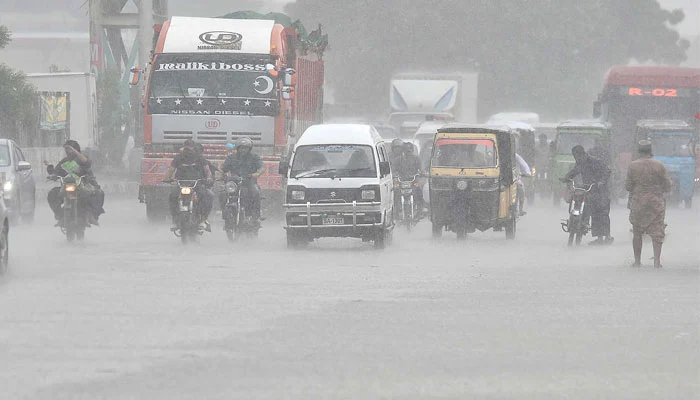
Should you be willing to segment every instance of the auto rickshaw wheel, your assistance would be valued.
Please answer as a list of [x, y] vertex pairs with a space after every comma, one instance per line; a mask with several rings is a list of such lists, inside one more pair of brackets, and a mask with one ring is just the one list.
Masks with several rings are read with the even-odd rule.
[[514, 213], [511, 219], [507, 224], [505, 227], [505, 230], [506, 238], [510, 240], [514, 239], [516, 234], [517, 226], [517, 220]]

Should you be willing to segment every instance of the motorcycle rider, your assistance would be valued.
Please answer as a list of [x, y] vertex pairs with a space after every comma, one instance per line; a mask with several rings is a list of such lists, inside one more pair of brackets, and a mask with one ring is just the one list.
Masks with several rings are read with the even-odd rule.
[[[212, 173], [206, 161], [197, 151], [195, 142], [188, 138], [184, 143], [180, 153], [174, 157], [170, 167], [163, 180], [165, 182], [172, 182], [173, 178], [176, 180], [200, 180], [196, 186], [195, 190], [200, 199], [199, 204], [202, 220], [199, 227], [200, 229], [210, 231], [210, 226], [208, 221], [208, 217], [213, 205], [213, 199], [207, 187], [213, 185], [213, 178]], [[178, 228], [177, 222], [178, 202], [180, 191], [180, 187], [175, 187], [171, 192], [169, 198], [169, 203], [171, 214], [173, 218], [173, 224], [172, 229]]]
[[[392, 153], [393, 157], [392, 166], [394, 177], [402, 179], [411, 179], [418, 174], [417, 181], [420, 185], [414, 189], [414, 196], [419, 218], [423, 213], [424, 209], [423, 188], [423, 183], [421, 179], [425, 174], [420, 158], [415, 153], [415, 148], [413, 144], [409, 142], [403, 142], [399, 139], [395, 139], [392, 143]], [[396, 141], [401, 141], [401, 149], [399, 149], [399, 143]]]
[[525, 193], [524, 188], [524, 184], [522, 180], [522, 176], [528, 177], [532, 177], [532, 173], [529, 166], [523, 157], [516, 153], [516, 159], [517, 163], [516, 167], [517, 173], [517, 178], [516, 185], [517, 189], [516, 194], [519, 212], [519, 216], [523, 216], [527, 214], [524, 210]]
[[606, 166], [604, 162], [596, 158], [589, 156], [581, 145], [577, 145], [572, 148], [572, 153], [576, 162], [575, 166], [571, 169], [561, 181], [566, 182], [571, 180], [580, 174], [583, 186], [595, 185], [588, 196], [588, 206], [584, 211], [584, 220], [587, 221], [589, 215], [591, 219], [591, 234], [598, 238], [591, 242], [592, 245], [609, 244], [615, 239], [610, 236], [610, 194], [608, 188], [608, 182], [612, 171]]
[[[99, 225], [98, 217], [105, 212], [103, 208], [104, 202], [104, 192], [97, 182], [92, 171], [92, 162], [88, 157], [81, 153], [81, 146], [74, 140], [67, 140], [64, 145], [64, 149], [66, 156], [55, 166], [46, 161], [43, 163], [46, 165], [49, 178], [60, 176], [61, 177], [73, 176], [75, 178], [84, 176], [78, 192], [78, 197], [83, 207], [88, 210], [88, 222], [92, 225]], [[61, 213], [63, 200], [60, 187], [54, 187], [49, 192], [47, 198], [49, 205], [53, 212], [58, 224], [62, 223]]]
[[[224, 162], [221, 170], [224, 175], [237, 176], [243, 178], [243, 183], [245, 190], [242, 191], [242, 196], [241, 200], [246, 206], [254, 220], [258, 224], [261, 217], [261, 200], [260, 189], [257, 183], [257, 179], [265, 170], [265, 166], [261, 158], [256, 154], [252, 152], [253, 144], [250, 138], [244, 137], [237, 140], [234, 152], [228, 155]], [[226, 203], [225, 192], [221, 196], [222, 205]]]
[[403, 140], [397, 138], [392, 141], [391, 145], [390, 160], [389, 159], [392, 169], [398, 164], [398, 160], [403, 154], [405, 149]]

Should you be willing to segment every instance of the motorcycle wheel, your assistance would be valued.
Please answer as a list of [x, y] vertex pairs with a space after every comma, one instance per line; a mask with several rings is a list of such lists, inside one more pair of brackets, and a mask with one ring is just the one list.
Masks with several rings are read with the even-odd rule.
[[505, 231], [506, 239], [512, 240], [515, 239], [517, 227], [517, 219], [513, 213], [513, 216], [506, 226]]
[[82, 229], [78, 229], [76, 232], [76, 239], [80, 241], [84, 240], [85, 233], [85, 229], [84, 228]]
[[68, 242], [73, 242], [76, 238], [76, 232], [72, 229], [74, 228], [67, 228], [66, 231], [66, 238]]
[[230, 242], [234, 242], [236, 238], [234, 235], [234, 230], [230, 229], [227, 229], [226, 232], [227, 237]]
[[575, 232], [569, 232], [568, 245], [568, 246], [572, 246], [574, 241], [575, 236]]
[[583, 236], [583, 233], [579, 232], [577, 234], [576, 232], [575, 242], [578, 247], [581, 244]]

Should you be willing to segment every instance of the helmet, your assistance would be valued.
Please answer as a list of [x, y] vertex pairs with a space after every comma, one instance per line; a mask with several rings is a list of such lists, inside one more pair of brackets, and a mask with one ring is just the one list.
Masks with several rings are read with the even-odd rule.
[[250, 149], [252, 149], [253, 145], [252, 140], [246, 137], [244, 137], [239, 139], [238, 139], [236, 143], [236, 148], [242, 148], [246, 147]]
[[391, 145], [393, 149], [394, 148], [398, 147], [402, 147], [404, 146], [404, 142], [400, 139], [399, 140], [398, 138], [393, 140]]

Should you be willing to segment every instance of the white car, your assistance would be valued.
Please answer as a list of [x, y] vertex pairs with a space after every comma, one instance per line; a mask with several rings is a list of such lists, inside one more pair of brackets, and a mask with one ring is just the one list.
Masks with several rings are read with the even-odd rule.
[[18, 220], [20, 216], [24, 222], [29, 222], [33, 221], [35, 212], [36, 200], [36, 187], [34, 175], [31, 164], [27, 162], [22, 151], [14, 141], [7, 139], [0, 139], [0, 178], [2, 185], [4, 203], [10, 216], [13, 221]]

